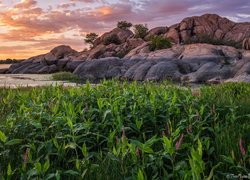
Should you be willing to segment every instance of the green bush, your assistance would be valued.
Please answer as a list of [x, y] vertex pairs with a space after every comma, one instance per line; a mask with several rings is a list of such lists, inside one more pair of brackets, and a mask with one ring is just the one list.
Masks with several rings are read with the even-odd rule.
[[187, 44], [204, 43], [215, 45], [222, 45], [236, 47], [234, 48], [240, 49], [241, 47], [241, 43], [238, 43], [232, 40], [228, 40], [213, 38], [212, 36], [205, 34], [200, 34], [202, 35], [197, 35], [192, 37], [188, 39], [183, 43]]
[[171, 41], [168, 39], [161, 36], [153, 36], [151, 39], [151, 41], [149, 47], [150, 51], [153, 51], [163, 49], [171, 48], [172, 46]]
[[116, 34], [113, 34], [109, 36], [104, 39], [104, 45], [114, 44], [118, 45], [121, 44], [121, 40], [119, 38]]
[[117, 27], [121, 29], [126, 30], [132, 27], [132, 23], [125, 21], [120, 21], [117, 23]]
[[144, 39], [144, 38], [147, 34], [148, 33], [148, 29], [146, 23], [145, 25], [141, 24], [138, 24], [134, 25], [134, 30], [135, 36], [136, 38], [140, 38]]
[[70, 72], [60, 72], [52, 74], [52, 79], [56, 81], [65, 81], [76, 82], [80, 82], [81, 80], [81, 79], [72, 73]]

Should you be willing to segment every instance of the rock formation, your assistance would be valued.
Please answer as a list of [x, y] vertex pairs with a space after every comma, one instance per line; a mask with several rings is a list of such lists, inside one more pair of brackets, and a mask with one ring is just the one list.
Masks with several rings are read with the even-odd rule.
[[119, 78], [129, 80], [147, 81], [151, 80], [158, 81], [166, 79], [191, 83], [201, 83], [205, 82], [209, 83], [216, 82], [221, 82], [226, 80], [231, 81], [238, 79], [244, 81], [249, 80], [250, 72], [250, 63], [249, 54], [245, 53], [247, 51], [238, 50], [232, 47], [224, 46], [218, 46], [206, 44], [193, 44], [189, 45], [182, 45], [184, 46], [176, 45], [171, 48], [148, 53], [129, 55], [122, 59], [113, 57], [111, 58], [96, 59], [91, 61], [86, 61], [78, 66], [73, 73], [85, 79], [94, 80], [98, 80], [106, 78]]
[[73, 62], [75, 58], [79, 53], [68, 46], [66, 46], [62, 45], [55, 48], [48, 53], [46, 54], [33, 57], [19, 63], [11, 65], [9, 69], [9, 73], [16, 74], [39, 74], [54, 73], [60, 71], [72, 70], [73, 71], [75, 69], [68, 69], [67, 66], [72, 60]]
[[184, 19], [178, 24], [176, 24], [172, 26], [170, 26], [168, 31], [164, 36], [172, 39], [176, 43], [182, 42], [184, 43], [189, 39], [195, 36], [204, 35], [208, 35], [212, 38], [217, 39], [221, 39], [230, 41], [234, 41], [238, 43], [242, 42], [245, 38], [250, 36], [250, 23], [236, 23], [231, 21], [226, 18], [223, 18], [215, 14], [204, 14], [206, 15], [190, 17]]
[[[117, 78], [129, 80], [148, 81], [158, 81], [166, 79], [190, 83], [199, 83], [203, 82], [210, 83], [216, 83], [226, 81], [239, 81], [250, 82], [250, 23], [235, 23], [225, 18], [212, 14], [186, 18], [179, 23], [169, 27], [159, 27], [151, 29], [144, 39], [135, 38], [132, 31], [116, 28], [109, 32], [104, 34], [94, 42], [94, 47], [87, 51], [77, 52], [68, 46], [60, 46], [55, 48], [46, 54], [30, 58], [20, 63], [12, 65], [7, 72], [8, 73], [52, 73], [60, 71], [69, 71], [82, 78], [95, 81], [106, 78]], [[213, 39], [225, 41], [231, 41], [237, 44], [242, 44], [243, 49], [239, 49], [229, 46], [195, 43], [197, 44], [185, 44], [191, 38], [206, 34]], [[151, 52], [149, 47], [150, 45], [150, 36], [162, 36], [170, 39], [174, 45], [172, 48], [159, 50]], [[112, 36], [118, 38], [119, 43], [110, 41], [107, 44], [107, 39]], [[6, 70], [1, 72], [6, 74]]]

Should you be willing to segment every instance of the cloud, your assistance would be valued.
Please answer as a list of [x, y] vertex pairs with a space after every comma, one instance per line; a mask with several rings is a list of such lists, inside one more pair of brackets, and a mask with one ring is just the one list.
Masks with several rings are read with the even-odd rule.
[[37, 1], [33, 0], [22, 0], [22, 1], [14, 6], [14, 8], [21, 9], [26, 9], [31, 8], [37, 5]]
[[73, 2], [69, 2], [71, 3], [64, 3], [57, 6], [59, 8], [67, 9], [71, 7], [75, 7], [77, 5]]

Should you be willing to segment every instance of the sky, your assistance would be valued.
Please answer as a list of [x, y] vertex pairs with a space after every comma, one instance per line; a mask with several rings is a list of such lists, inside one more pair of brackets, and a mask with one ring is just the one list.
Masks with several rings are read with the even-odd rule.
[[135, 24], [138, 23], [147, 24], [149, 28], [160, 26], [169, 26], [179, 22], [185, 17], [201, 15], [207, 13], [215, 13], [237, 22], [243, 22], [250, 21], [250, 0], [0, 0], [0, 59], [13, 58], [22, 59], [41, 54], [46, 53], [56, 46], [64, 44], [69, 45], [74, 49], [80, 51], [87, 47], [84, 41], [84, 37], [87, 33], [94, 32], [100, 35], [114, 28], [118, 21], [125, 20], [129, 21]]

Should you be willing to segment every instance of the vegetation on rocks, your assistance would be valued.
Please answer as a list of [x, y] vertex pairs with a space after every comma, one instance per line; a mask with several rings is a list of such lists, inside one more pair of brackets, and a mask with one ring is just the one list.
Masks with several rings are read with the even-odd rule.
[[153, 36], [151, 39], [151, 41], [149, 47], [150, 51], [153, 51], [163, 49], [171, 48], [172, 46], [171, 41], [168, 39], [161, 36]]
[[85, 40], [84, 38], [85, 43], [90, 44], [92, 47], [94, 43], [94, 41], [98, 38], [98, 34], [94, 33], [90, 33], [86, 35]]
[[118, 21], [117, 26], [117, 27], [121, 29], [126, 30], [132, 27], [134, 25], [132, 23], [125, 21]]
[[145, 25], [141, 24], [138, 24], [134, 25], [134, 30], [135, 36], [136, 38], [140, 38], [145, 39], [143, 38], [147, 35], [148, 31], [148, 28], [146, 24]]
[[118, 36], [119, 35], [113, 34], [109, 36], [104, 39], [104, 45], [114, 44], [118, 45], [121, 44], [121, 41]]
[[162, 83], [161, 85], [150, 83], [145, 84], [110, 81], [104, 81], [95, 87], [88, 84], [79, 88], [52, 87], [23, 89], [0, 89], [0, 179], [148, 179], [197, 179], [226, 179], [227, 175], [234, 174], [247, 174], [250, 170], [250, 140], [249, 129], [250, 111], [249, 84], [227, 84], [196, 89], [181, 88]]

